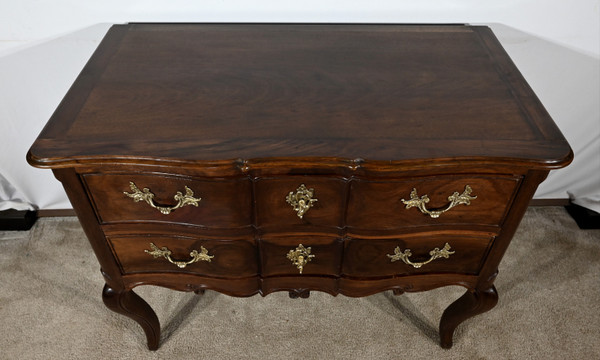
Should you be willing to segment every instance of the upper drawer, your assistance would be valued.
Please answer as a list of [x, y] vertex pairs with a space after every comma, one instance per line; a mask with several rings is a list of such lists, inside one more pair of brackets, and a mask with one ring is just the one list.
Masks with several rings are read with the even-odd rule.
[[347, 182], [339, 178], [316, 177], [310, 176], [291, 176], [280, 178], [261, 178], [256, 183], [256, 199], [257, 225], [262, 227], [269, 226], [305, 226], [309, 225], [331, 227], [341, 227], [343, 223], [344, 201]]
[[[220, 180], [203, 180], [173, 175], [109, 174], [111, 175], [87, 174], [82, 177], [88, 188], [101, 223], [132, 221], [152, 221], [182, 223], [221, 228], [238, 227], [251, 225], [251, 183], [249, 179]], [[137, 188], [132, 187], [132, 182]]]
[[348, 207], [347, 222], [349, 227], [368, 229], [396, 229], [401, 227], [440, 224], [466, 224], [499, 225], [509, 206], [520, 179], [516, 177], [482, 176], [434, 176], [396, 181], [366, 181], [358, 180], [352, 182]]

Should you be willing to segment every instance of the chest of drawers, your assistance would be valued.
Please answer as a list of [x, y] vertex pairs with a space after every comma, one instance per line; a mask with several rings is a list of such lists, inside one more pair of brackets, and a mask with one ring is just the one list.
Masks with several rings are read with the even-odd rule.
[[233, 296], [266, 295], [275, 291], [288, 291], [292, 297], [308, 297], [311, 290], [356, 297], [392, 290], [397, 294], [452, 285], [464, 286], [467, 292], [446, 309], [440, 322], [441, 346], [451, 347], [453, 330], [464, 320], [493, 308], [499, 298], [493, 285], [500, 261], [535, 190], [551, 170], [565, 166], [573, 159], [570, 147], [488, 28], [470, 26], [209, 24], [127, 24], [112, 27], [27, 155], [31, 165], [51, 169], [63, 184], [101, 266], [106, 283], [102, 295], [106, 307], [136, 320], [146, 332], [149, 349], [158, 349], [160, 327], [153, 309], [131, 289], [141, 285], [156, 285], [184, 291], [214, 290]]

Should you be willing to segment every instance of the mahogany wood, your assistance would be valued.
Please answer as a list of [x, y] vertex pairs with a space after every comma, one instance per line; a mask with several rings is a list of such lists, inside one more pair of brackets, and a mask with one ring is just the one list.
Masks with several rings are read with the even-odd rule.
[[[519, 182], [520, 178], [516, 177], [478, 176], [443, 176], [435, 175], [429, 177], [404, 179], [397, 181], [353, 181], [348, 208], [348, 226], [355, 228], [375, 229], [379, 230], [403, 228], [409, 226], [419, 226], [435, 224], [476, 224], [499, 225], [504, 217]], [[427, 208], [431, 209], [444, 208], [448, 203], [448, 197], [455, 192], [462, 193], [465, 189], [465, 183], [473, 189], [472, 196], [476, 196], [484, 190], [485, 201], [473, 200], [469, 206], [458, 206], [451, 211], [438, 218], [425, 217], [416, 207], [406, 211], [402, 199], [409, 200], [411, 191], [417, 189], [419, 197], [426, 195], [431, 199], [427, 204]], [[393, 217], [387, 216], [391, 212], [396, 213]]]
[[452, 337], [455, 329], [460, 323], [469, 318], [487, 311], [493, 308], [498, 303], [498, 294], [493, 284], [490, 288], [482, 290], [469, 290], [460, 298], [451, 304], [444, 312], [440, 321], [440, 328], [441, 346], [444, 348], [451, 348], [452, 344]]
[[[358, 297], [391, 290], [396, 294], [453, 285], [465, 286], [467, 292], [445, 310], [440, 322], [441, 346], [450, 348], [454, 331], [462, 321], [493, 308], [499, 299], [493, 285], [499, 264], [539, 183], [554, 169], [568, 165], [573, 155], [567, 142], [488, 27], [453, 25], [203, 24], [127, 24], [112, 27], [26, 156], [31, 165], [51, 169], [63, 184], [101, 266], [105, 286], [102, 297], [108, 308], [136, 320], [146, 333], [150, 350], [159, 346], [160, 328], [155, 312], [131, 289], [144, 284], [200, 293], [209, 288], [232, 296], [266, 295], [275, 291], [288, 291], [291, 297], [307, 298], [312, 290]], [[143, 201], [135, 202], [123, 192], [132, 193], [130, 182], [153, 193], [156, 206], [176, 206], [174, 195], [188, 187], [200, 201], [163, 214]], [[459, 204], [435, 218], [403, 203], [415, 188], [419, 198], [428, 195], [427, 210], [447, 208], [453, 192], [462, 193], [468, 184], [473, 190], [470, 204]], [[285, 199], [302, 184], [314, 189], [315, 204], [301, 219]], [[189, 261], [192, 250], [207, 249], [212, 261], [199, 261], [180, 268], [161, 257], [149, 256], [150, 243], [170, 249], [174, 261]], [[397, 248], [411, 251], [412, 262], [425, 262], [447, 242], [454, 253], [417, 268], [388, 257]], [[302, 243], [314, 256], [301, 273], [286, 255]]]
[[[107, 240], [112, 247], [121, 267], [123, 274], [142, 272], [189, 272], [207, 276], [222, 277], [243, 277], [254, 276], [258, 275], [256, 252], [253, 239], [237, 239], [233, 240], [227, 239], [215, 240], [164, 234], [159, 235], [135, 234], [136, 235], [107, 236]], [[151, 251], [150, 242], [161, 248], [165, 247], [172, 252], [173, 261], [187, 261], [191, 260], [190, 252], [194, 250], [200, 251], [200, 246], [210, 250], [208, 255], [213, 257], [210, 262], [201, 261], [187, 265], [183, 270], [163, 258], [159, 258], [155, 262], [153, 256], [148, 254], [145, 250]]]
[[299, 270], [296, 266], [292, 266], [292, 262], [286, 256], [289, 251], [296, 249], [300, 243], [306, 248], [311, 247], [311, 254], [315, 256], [303, 269], [303, 275], [324, 275], [339, 276], [341, 267], [343, 244], [342, 239], [309, 234], [302, 236], [293, 235], [281, 236], [264, 236], [259, 239], [259, 251], [261, 255], [261, 276], [293, 275], [299, 275]]
[[122, 290], [116, 291], [105, 284], [102, 294], [102, 298], [104, 303], [109, 309], [126, 316], [134, 320], [139, 323], [147, 337], [148, 347], [151, 350], [157, 350], [159, 346], [160, 336], [160, 327], [158, 318], [150, 306], [144, 300], [131, 290]]
[[[307, 226], [314, 227], [342, 227], [344, 221], [343, 217], [344, 213], [346, 187], [348, 182], [344, 179], [310, 176], [288, 176], [281, 178], [258, 179], [255, 184], [255, 197], [265, 200], [256, 204], [256, 219], [258, 227], [282, 226], [306, 229]], [[283, 201], [290, 192], [295, 192], [302, 183], [309, 189], [315, 189], [314, 198], [319, 200], [300, 218], [288, 202]]]
[[[363, 277], [394, 276], [417, 273], [454, 273], [477, 274], [489, 249], [494, 237], [470, 236], [464, 233], [458, 234], [454, 231], [439, 234], [425, 233], [412, 234], [408, 236], [401, 236], [389, 239], [368, 239], [352, 238], [347, 240], [344, 252], [344, 263], [343, 274], [348, 276]], [[408, 266], [400, 260], [392, 262], [387, 255], [393, 255], [395, 247], [399, 247], [402, 252], [410, 248], [412, 255], [408, 259], [413, 262], [423, 262], [432, 257], [428, 254], [435, 248], [442, 249], [446, 243], [451, 244], [451, 250], [455, 253], [450, 255], [448, 259], [437, 260], [419, 268]]]
[[[174, 174], [162, 174], [142, 175], [138, 173], [110, 174], [109, 175], [87, 174], [83, 176], [84, 180], [92, 199], [101, 223], [112, 223], [136, 221], [175, 222], [220, 228], [238, 227], [251, 225], [251, 202], [250, 181], [246, 179], [225, 180], [219, 179], [207, 180], [178, 176]], [[129, 182], [134, 182], [139, 189], [148, 188], [155, 194], [154, 202], [158, 205], [165, 206], [173, 206], [178, 202], [173, 199], [177, 192], [185, 193], [184, 187], [189, 187], [194, 193], [194, 197], [201, 198], [197, 207], [190, 206], [182, 208], [166, 216], [142, 202], [134, 203], [130, 197], [122, 196], [124, 192], [133, 193], [130, 187]], [[209, 208], [206, 203], [215, 204]]]
[[[38, 210], [38, 217], [69, 217], [76, 216], [74, 209], [42, 209]], [[569, 205], [569, 199], [563, 198], [565, 199], [535, 199], [535, 198], [530, 201], [529, 206], [564, 206]]]

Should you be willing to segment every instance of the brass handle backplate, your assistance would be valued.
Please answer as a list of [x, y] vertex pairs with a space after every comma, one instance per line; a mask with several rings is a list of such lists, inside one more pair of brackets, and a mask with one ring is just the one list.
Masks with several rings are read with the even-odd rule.
[[450, 255], [455, 253], [454, 251], [450, 251], [450, 246], [447, 242], [442, 249], [436, 248], [430, 251], [429, 254], [432, 257], [426, 261], [413, 263], [409, 258], [412, 254], [410, 249], [406, 249], [403, 253], [398, 246], [394, 250], [394, 255], [386, 254], [391, 260], [393, 262], [401, 260], [405, 263], [414, 267], [415, 268], [419, 268], [439, 258], [449, 258]]
[[189, 255], [193, 258], [188, 261], [181, 261], [173, 260], [171, 257], [172, 252], [166, 247], [159, 248], [153, 243], [149, 243], [152, 251], [148, 250], [143, 251], [147, 253], [155, 258], [163, 257], [173, 264], [181, 268], [185, 268], [186, 266], [196, 262], [203, 261], [211, 262], [211, 259], [215, 257], [208, 254], [208, 250], [202, 246], [200, 248], [200, 253], [196, 250], [191, 251]]
[[299, 218], [303, 218], [304, 214], [312, 207], [314, 202], [318, 201], [315, 197], [313, 200], [314, 193], [314, 189], [308, 189], [303, 183], [297, 188], [296, 192], [290, 192], [286, 197], [286, 202], [291, 205]]
[[298, 269], [300, 274], [302, 274], [304, 267], [309, 262], [316, 256], [311, 253], [311, 247], [305, 248], [301, 243], [297, 248], [288, 252], [287, 257]]
[[437, 218], [443, 213], [449, 210], [458, 205], [462, 204], [466, 205], [470, 205], [470, 201], [476, 199], [478, 196], [470, 196], [472, 190], [470, 186], [466, 185], [463, 194], [455, 192], [447, 198], [450, 203], [445, 209], [437, 210], [427, 210], [426, 205], [430, 200], [428, 196], [424, 195], [419, 198], [415, 187], [410, 194], [410, 199], [408, 200], [400, 199], [406, 205], [405, 209], [409, 209], [412, 207], [416, 207], [424, 214], [428, 214], [432, 218]]
[[152, 207], [158, 210], [163, 214], [168, 215], [174, 210], [189, 205], [198, 206], [198, 202], [202, 199], [193, 197], [194, 193], [191, 189], [185, 186], [185, 195], [178, 191], [174, 196], [174, 198], [177, 202], [176, 206], [169, 207], [156, 205], [153, 200], [155, 195], [147, 188], [139, 189], [134, 182], [130, 182], [129, 184], [133, 193], [124, 192], [125, 195], [131, 198], [136, 202], [144, 201]]

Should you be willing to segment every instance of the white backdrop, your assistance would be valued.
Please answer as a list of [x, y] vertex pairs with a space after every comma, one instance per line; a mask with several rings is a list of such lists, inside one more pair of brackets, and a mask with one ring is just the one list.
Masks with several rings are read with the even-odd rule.
[[263, 0], [160, 1], [144, 0], [91, 2], [76, 0], [59, 0], [43, 2], [32, 0], [9, 1], [0, 0], [0, 180], [3, 176], [11, 185], [10, 192], [14, 198], [5, 200], [21, 199], [43, 209], [63, 209], [71, 207], [60, 185], [52, 176], [50, 171], [31, 168], [25, 161], [26, 152], [111, 24], [130, 22], [345, 22], [398, 23], [461, 23], [482, 24], [490, 26], [570, 142], [575, 152], [575, 160], [569, 167], [553, 172], [537, 191], [536, 198], [568, 198], [568, 194], [600, 212], [600, 0], [551, 0], [545, 1], [523, 0], [486, 1], [480, 0], [361, 1], [307, 0], [303, 1]]

